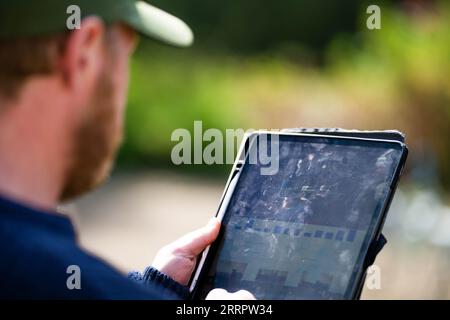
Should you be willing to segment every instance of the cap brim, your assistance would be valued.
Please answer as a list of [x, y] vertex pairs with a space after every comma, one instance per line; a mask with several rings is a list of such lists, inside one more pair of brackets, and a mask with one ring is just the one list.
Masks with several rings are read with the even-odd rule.
[[178, 18], [143, 1], [135, 1], [135, 7], [137, 15], [133, 16], [128, 23], [140, 33], [144, 35], [174, 46], [187, 47], [193, 43], [194, 37], [192, 32], [188, 25]]

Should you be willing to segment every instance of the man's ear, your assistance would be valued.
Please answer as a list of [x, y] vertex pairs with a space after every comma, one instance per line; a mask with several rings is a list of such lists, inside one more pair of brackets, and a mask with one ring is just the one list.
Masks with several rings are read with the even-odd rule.
[[88, 17], [82, 20], [80, 29], [73, 30], [67, 38], [65, 48], [61, 58], [61, 67], [63, 80], [65, 86], [79, 94], [88, 93], [83, 91], [90, 90], [97, 79], [103, 63], [103, 45], [105, 29], [105, 25], [101, 19], [96, 17]]

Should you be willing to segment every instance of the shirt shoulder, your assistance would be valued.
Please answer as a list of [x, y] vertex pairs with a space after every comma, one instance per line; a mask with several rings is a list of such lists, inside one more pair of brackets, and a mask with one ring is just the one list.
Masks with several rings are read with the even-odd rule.
[[87, 252], [78, 246], [71, 224], [66, 218], [42, 217], [10, 217], [0, 206], [0, 254], [2, 258], [0, 262], [0, 298], [7, 299], [177, 299], [176, 295], [159, 290], [157, 286], [145, 286], [133, 281], [101, 259]]

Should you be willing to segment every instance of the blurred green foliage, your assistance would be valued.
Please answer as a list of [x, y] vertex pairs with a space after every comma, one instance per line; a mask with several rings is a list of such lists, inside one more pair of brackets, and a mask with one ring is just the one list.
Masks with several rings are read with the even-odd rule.
[[[321, 52], [323, 63], [315, 64], [308, 45], [293, 38], [289, 49], [268, 50], [254, 43], [244, 50], [247, 54], [232, 54], [206, 46], [181, 51], [144, 41], [132, 62], [132, 78], [126, 126], [126, 142], [120, 156], [121, 164], [170, 165], [170, 152], [175, 143], [170, 140], [172, 131], [178, 128], [192, 129], [194, 120], [202, 120], [204, 128], [275, 128], [304, 126], [341, 127], [364, 129], [398, 129], [407, 133], [407, 140], [411, 150], [411, 169], [420, 170], [436, 162], [435, 174], [443, 186], [450, 187], [450, 41], [450, 6], [443, 2], [420, 11], [408, 12], [398, 7], [382, 6], [382, 29], [370, 31], [365, 28], [365, 9], [361, 9], [355, 24], [359, 31], [352, 33], [334, 33]], [[259, 36], [251, 34], [251, 30], [242, 30], [249, 40]], [[203, 11], [189, 10], [185, 11], [200, 16]], [[239, 23], [251, 25], [253, 21], [242, 19]], [[215, 170], [222, 170], [224, 166], [213, 166]], [[218, 31], [214, 29], [210, 32], [213, 38]], [[231, 47], [237, 48], [230, 39]], [[272, 37], [267, 40], [273, 45]]]
[[315, 49], [323, 49], [337, 33], [355, 31], [358, 15], [366, 1], [356, 0], [347, 0], [343, 3], [335, 0], [285, 0], [281, 1], [273, 0], [267, 0], [263, 2], [259, 0], [233, 0], [221, 1], [199, 0], [152, 0], [151, 3], [164, 9], [186, 20], [193, 29], [196, 35], [196, 47], [210, 51], [214, 49], [233, 53], [248, 54], [277, 50], [291, 43], [303, 43]]

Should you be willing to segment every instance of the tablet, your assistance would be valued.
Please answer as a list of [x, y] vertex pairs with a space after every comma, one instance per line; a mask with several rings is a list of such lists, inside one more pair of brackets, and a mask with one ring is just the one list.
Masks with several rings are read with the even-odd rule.
[[[258, 299], [351, 299], [356, 297], [364, 279], [365, 261], [370, 245], [379, 237], [384, 220], [407, 156], [407, 147], [401, 141], [288, 133], [257, 132], [248, 137], [241, 149], [241, 158], [235, 164], [217, 214], [222, 221], [222, 228], [218, 239], [203, 253], [190, 284], [193, 299], [204, 298], [212, 288], [222, 288], [231, 292], [243, 289], [250, 291]], [[276, 155], [278, 169], [268, 174], [263, 174], [267, 161], [253, 161], [265, 142], [267, 155]]]

